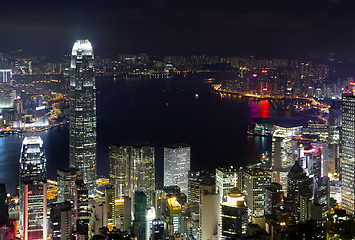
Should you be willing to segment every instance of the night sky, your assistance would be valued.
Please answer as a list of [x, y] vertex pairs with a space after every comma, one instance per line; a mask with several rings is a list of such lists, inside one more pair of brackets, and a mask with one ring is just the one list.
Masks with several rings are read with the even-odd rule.
[[70, 48], [76, 39], [87, 38], [92, 41], [97, 55], [109, 55], [114, 56], [118, 53], [135, 53], [146, 52], [150, 54], [163, 55], [213, 54], [229, 56], [234, 55], [253, 55], [261, 57], [306, 57], [310, 54], [324, 56], [331, 52], [335, 52], [339, 58], [350, 58], [355, 55], [355, 1], [284, 0], [280, 1], [262, 0], [139, 0], [55, 1], [50, 0], [44, 1], [16, 1], [0, 0], [0, 51], [13, 51], [22, 48], [25, 55], [54, 55], [70, 53]]

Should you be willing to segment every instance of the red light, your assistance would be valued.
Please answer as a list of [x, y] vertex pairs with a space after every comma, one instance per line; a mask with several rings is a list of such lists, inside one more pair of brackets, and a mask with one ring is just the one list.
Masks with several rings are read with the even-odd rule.
[[261, 89], [264, 91], [268, 91], [268, 89], [266, 88]]
[[355, 82], [350, 82], [351, 87], [352, 86], [355, 86]]
[[267, 73], [269, 71], [265, 70], [260, 71], [263, 73]]

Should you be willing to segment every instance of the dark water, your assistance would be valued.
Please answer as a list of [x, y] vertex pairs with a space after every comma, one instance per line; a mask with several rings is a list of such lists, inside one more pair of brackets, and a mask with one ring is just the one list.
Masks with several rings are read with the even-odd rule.
[[[202, 80], [212, 75], [192, 75], [192, 76], [161, 79], [153, 79], [141, 77], [116, 78], [110, 77], [97, 77], [97, 111], [98, 116], [97, 137], [97, 161], [98, 175], [108, 176], [108, 147], [114, 143], [130, 144], [150, 142], [156, 146], [156, 162], [158, 173], [162, 173], [163, 165], [163, 145], [172, 142], [185, 142], [191, 145], [191, 169], [196, 170], [206, 168], [212, 168], [222, 165], [240, 165], [255, 161], [256, 157], [269, 148], [270, 144], [266, 138], [258, 137], [253, 138], [246, 134], [247, 127], [250, 117], [286, 117], [290, 113], [273, 110], [267, 101], [255, 102], [244, 100], [230, 96], [221, 96], [211, 91], [210, 83]], [[47, 159], [47, 168], [48, 178], [56, 179], [56, 169], [68, 167], [68, 125], [39, 133], [44, 141]], [[18, 180], [18, 164], [22, 138], [18, 136], [11, 136], [4, 138], [0, 138], [0, 183], [5, 183], [8, 191], [13, 192]], [[229, 79], [234, 76], [213, 76], [218, 80], [224, 78]], [[196, 93], [200, 95], [198, 99], [194, 98]]]

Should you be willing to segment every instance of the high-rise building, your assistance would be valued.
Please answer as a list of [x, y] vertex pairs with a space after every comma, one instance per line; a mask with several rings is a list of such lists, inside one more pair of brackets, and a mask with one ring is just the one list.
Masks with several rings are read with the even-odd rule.
[[130, 182], [132, 187], [132, 190], [137, 191], [143, 191], [147, 198], [147, 206], [150, 207], [152, 206], [152, 198], [155, 191], [155, 164], [154, 147], [149, 145], [137, 145], [132, 147], [132, 159], [131, 164], [132, 162], [131, 169], [132, 173]]
[[259, 219], [264, 217], [265, 213], [264, 206], [265, 208], [265, 194], [266, 188], [270, 186], [271, 180], [271, 176], [266, 172], [260, 169], [252, 169], [245, 172], [245, 180], [244, 185], [245, 183], [244, 189], [246, 197], [246, 201], [248, 208], [248, 216], [253, 222], [257, 222]]
[[77, 238], [84, 237], [88, 237], [89, 231], [89, 225], [90, 215], [89, 206], [88, 191], [87, 187], [84, 183], [83, 180], [77, 180], [75, 184], [75, 191], [74, 212], [74, 228]]
[[204, 172], [202, 171], [193, 172], [195, 171], [189, 171], [188, 176], [188, 202], [192, 202], [199, 203], [200, 197], [200, 185], [202, 181], [204, 176]]
[[134, 191], [143, 191], [147, 198], [147, 203], [148, 207], [152, 207], [152, 198], [155, 192], [155, 166], [154, 147], [149, 145], [142, 145], [126, 146], [114, 145], [110, 147], [110, 183], [113, 184], [116, 190], [116, 198], [121, 198], [125, 196], [130, 196], [133, 200], [133, 207], [134, 205]]
[[24, 192], [23, 194], [24, 198], [23, 202], [24, 206], [23, 211], [23, 239], [26, 240], [36, 239], [40, 239], [47, 240], [47, 194], [46, 183], [41, 182], [37, 181], [32, 181], [30, 182], [25, 182], [23, 188], [24, 186]]
[[274, 216], [276, 216], [277, 210], [279, 206], [283, 205], [284, 200], [283, 198], [283, 194], [282, 187], [280, 184], [276, 183], [271, 183], [271, 185], [265, 189], [265, 215]]
[[355, 154], [355, 138], [354, 140], [355, 132], [355, 96], [351, 94], [343, 94], [342, 99], [342, 119], [341, 142], [341, 148], [342, 166], [341, 170], [342, 184], [341, 190], [342, 200], [342, 209], [346, 210], [346, 213], [353, 215], [355, 214]]
[[[31, 136], [24, 138], [21, 149], [20, 162], [19, 186], [20, 204], [20, 234], [23, 238], [27, 234], [25, 231], [25, 221], [29, 220], [24, 218], [26, 214], [28, 217], [28, 212], [26, 212], [26, 204], [29, 204], [27, 199], [26, 201], [25, 187], [26, 183], [31, 189], [33, 181], [39, 182], [33, 188], [39, 187], [40, 182], [46, 191], [45, 185], [46, 179], [46, 159], [44, 151], [42, 139], [38, 136]], [[33, 191], [36, 192], [41, 192], [39, 191]]]
[[20, 160], [20, 188], [24, 182], [35, 181], [33, 180], [40, 181], [46, 181], [46, 160], [43, 146], [43, 142], [40, 136], [31, 136], [29, 137], [25, 137], [22, 144]]
[[[287, 180], [287, 193], [288, 191], [287, 197], [290, 204], [290, 210], [294, 213], [296, 221], [298, 221], [301, 219], [300, 210], [301, 206], [307, 206], [303, 209], [308, 209], [308, 201], [312, 199], [313, 195], [313, 179], [309, 178], [303, 170], [298, 161], [296, 161], [293, 167], [290, 169]], [[300, 198], [301, 195], [304, 198]]]
[[272, 181], [278, 183], [282, 185], [283, 191], [286, 191], [287, 175], [289, 170], [292, 166], [294, 162], [293, 146], [293, 142], [292, 138], [297, 134], [302, 127], [297, 124], [293, 125], [294, 124], [286, 124], [284, 125], [276, 126], [276, 129], [273, 134], [272, 139], [272, 168], [273, 172]]
[[116, 214], [115, 207], [115, 190], [113, 186], [107, 186], [105, 190], [105, 200], [107, 207], [107, 225], [111, 227], [115, 226], [115, 212]]
[[248, 222], [247, 209], [244, 199], [244, 195], [240, 193], [240, 191], [235, 187], [228, 193], [226, 202], [222, 202], [221, 204], [220, 229], [221, 239], [227, 239], [233, 236], [243, 236], [246, 231], [246, 226]]
[[66, 239], [71, 239], [72, 235], [73, 225], [72, 204], [68, 201], [64, 202], [63, 202], [55, 204], [51, 206], [50, 215], [50, 235], [51, 239], [55, 240]]
[[219, 192], [220, 196], [220, 203], [221, 203], [226, 199], [228, 194], [233, 188], [237, 186], [238, 174], [238, 170], [232, 167], [228, 168], [223, 168], [221, 167], [216, 169], [216, 191]]
[[57, 201], [58, 203], [62, 202], [69, 201], [73, 204], [75, 199], [75, 182], [81, 178], [80, 170], [73, 168], [69, 168], [71, 169], [59, 170], [57, 172]]
[[69, 122], [69, 151], [70, 167], [80, 169], [84, 182], [87, 186], [89, 191], [89, 195], [94, 195], [96, 192], [96, 112], [96, 92], [94, 72], [94, 55], [91, 43], [87, 40], [76, 40], [72, 49], [70, 83], [70, 100], [69, 105], [70, 109]]
[[169, 225], [172, 226], [171, 230], [170, 235], [173, 235], [180, 232], [181, 220], [181, 204], [177, 201], [176, 197], [172, 197], [167, 199], [167, 206], [170, 218], [169, 221]]
[[199, 236], [198, 236], [200, 240], [209, 239], [213, 239], [217, 236], [218, 228], [217, 230], [219, 220], [219, 216], [220, 206], [219, 202], [220, 198], [218, 193], [216, 193], [216, 188], [215, 181], [210, 174], [206, 174], [202, 181], [200, 185], [200, 189], [199, 212]]
[[180, 187], [181, 192], [188, 194], [188, 173], [190, 170], [190, 147], [186, 145], [182, 144], [172, 144], [164, 147], [164, 186], [176, 185]]
[[116, 195], [115, 193], [116, 198], [121, 198], [125, 196], [130, 196], [129, 190], [130, 184], [129, 185], [130, 179], [130, 146], [120, 145], [112, 145], [109, 149], [109, 180], [111, 184], [115, 187]]
[[135, 201], [134, 206], [134, 210], [135, 220], [138, 224], [138, 232], [136, 233], [138, 240], [146, 240], [146, 216], [147, 202], [147, 198], [144, 192], [138, 191], [136, 191], [134, 195]]
[[122, 198], [115, 199], [115, 224], [120, 230], [128, 232], [131, 226], [131, 202], [131, 198], [127, 196], [126, 196]]

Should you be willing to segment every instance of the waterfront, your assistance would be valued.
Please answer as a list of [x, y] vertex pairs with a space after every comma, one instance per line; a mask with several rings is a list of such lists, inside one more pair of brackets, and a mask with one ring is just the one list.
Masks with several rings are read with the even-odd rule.
[[[191, 168], [195, 170], [205, 168], [211, 168], [222, 165], [238, 165], [253, 162], [259, 154], [270, 148], [270, 144], [266, 138], [248, 136], [246, 132], [250, 117], [292, 117], [290, 112], [273, 110], [267, 101], [256, 102], [225, 96], [221, 96], [213, 92], [210, 83], [203, 80], [212, 76], [218, 80], [233, 78], [232, 74], [216, 75], [200, 74], [174, 78], [152, 79], [145, 77], [97, 77], [97, 113], [98, 117], [97, 134], [97, 163], [98, 175], [108, 176], [108, 147], [114, 143], [131, 144], [149, 142], [157, 146], [156, 153], [156, 160], [157, 170], [160, 176], [163, 169], [163, 145], [172, 142], [185, 142], [191, 145]], [[68, 125], [37, 133], [43, 138], [47, 159], [47, 171], [49, 179], [55, 179], [57, 169], [67, 167], [69, 163], [68, 156]], [[22, 137], [13, 135], [0, 139], [0, 165], [2, 172], [0, 176], [0, 182], [5, 182], [8, 190], [13, 193], [18, 180], [18, 166]], [[198, 99], [194, 96], [198, 94]], [[157, 181], [162, 181], [159, 177]]]

